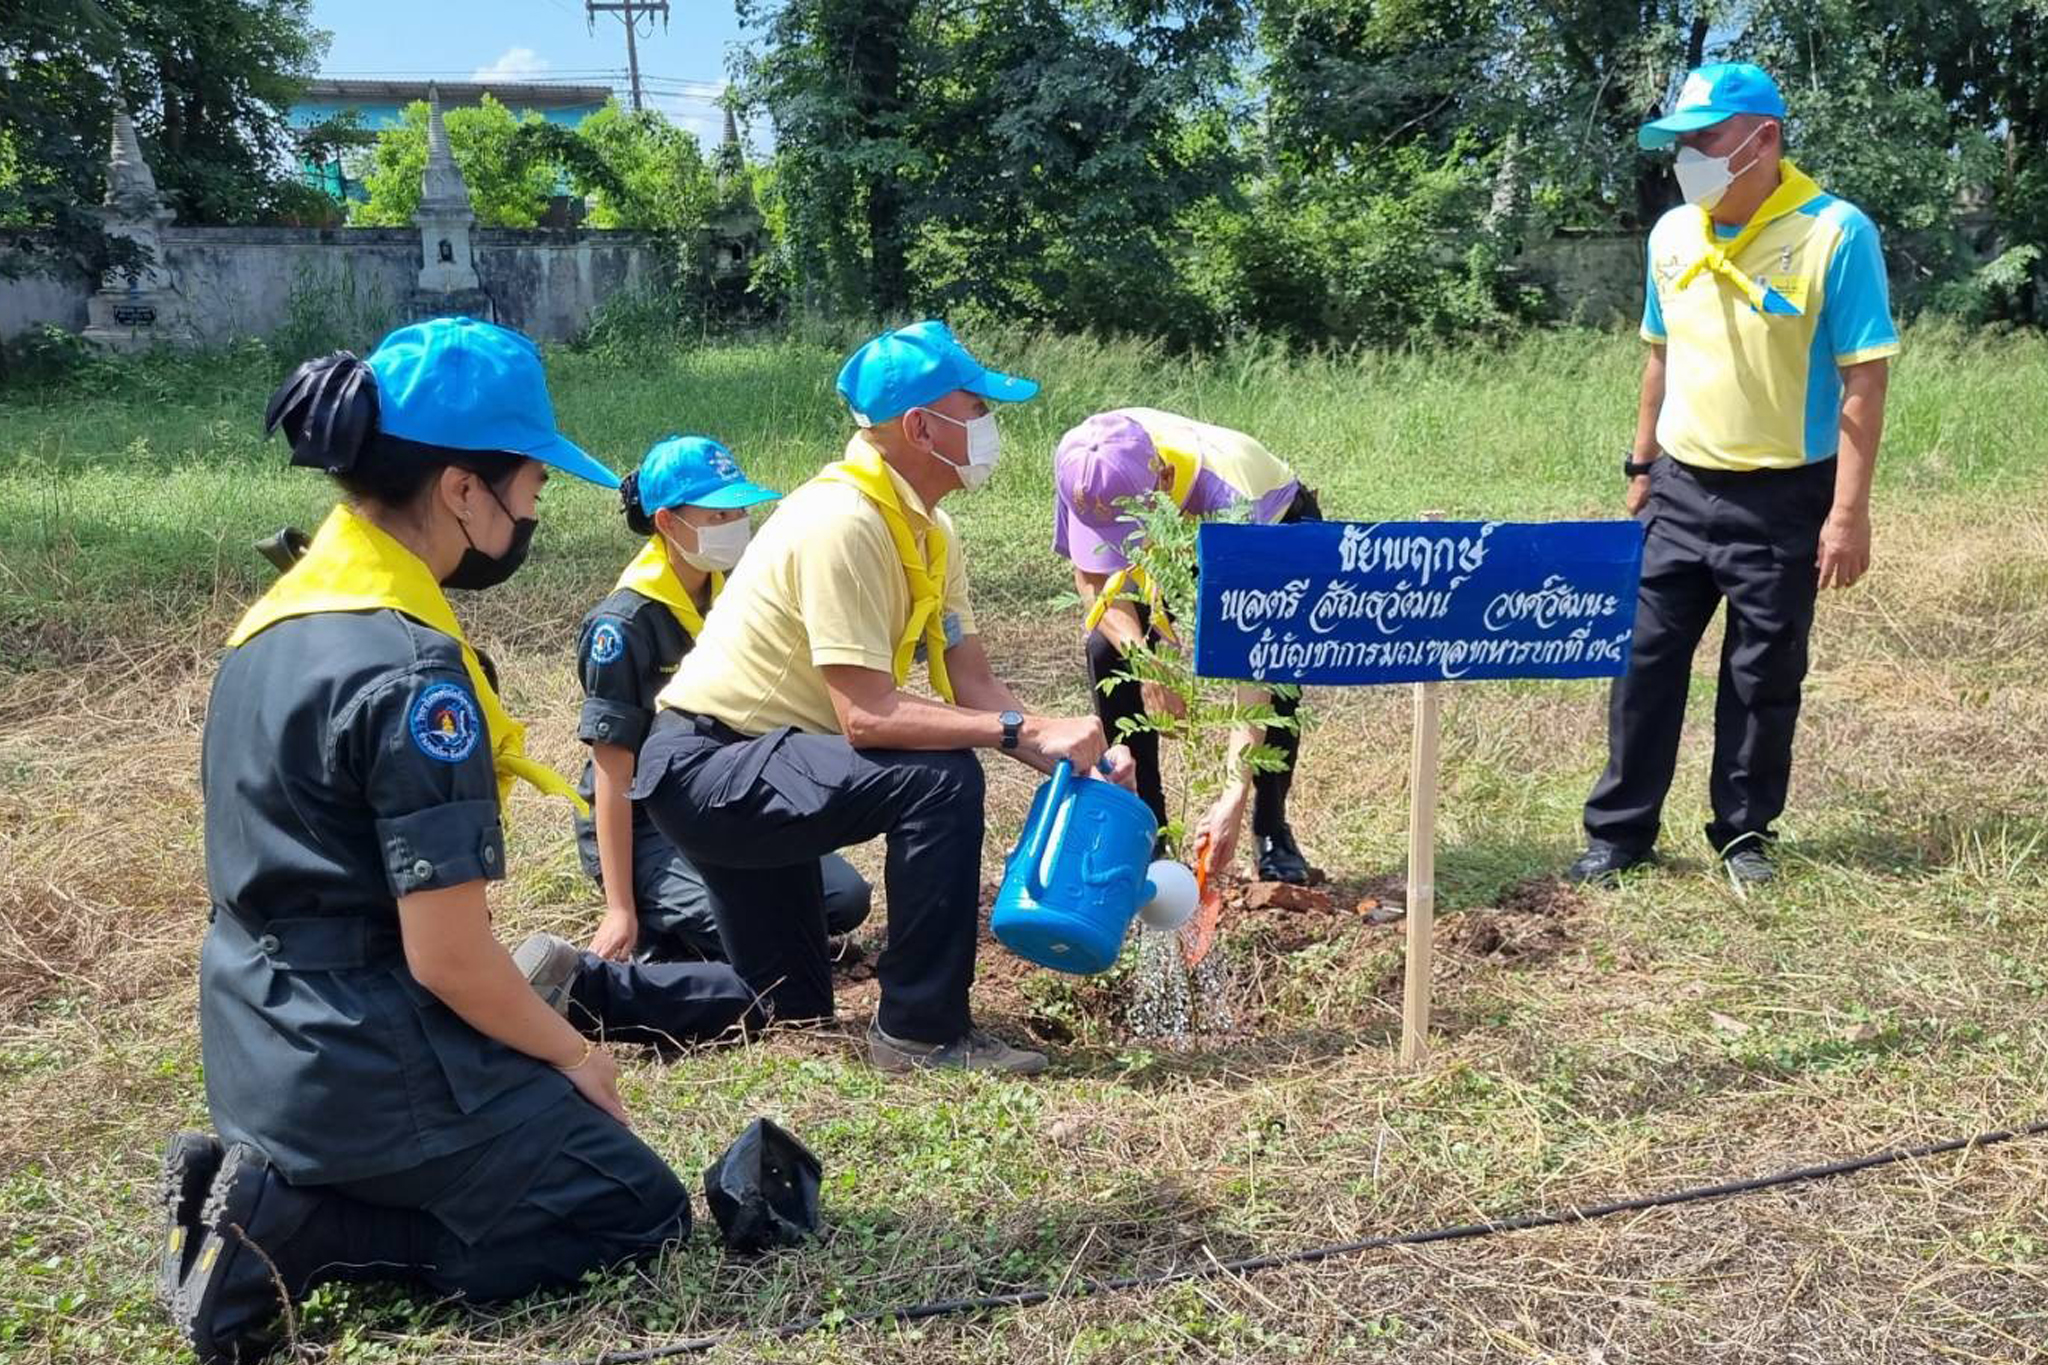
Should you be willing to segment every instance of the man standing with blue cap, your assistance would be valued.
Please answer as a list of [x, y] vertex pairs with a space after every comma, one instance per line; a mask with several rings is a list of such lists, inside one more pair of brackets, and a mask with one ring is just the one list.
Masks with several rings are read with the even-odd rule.
[[1785, 805], [1817, 588], [1852, 586], [1870, 565], [1870, 485], [1883, 422], [1889, 358], [1899, 350], [1876, 228], [1859, 208], [1827, 192], [1783, 156], [1785, 105], [1771, 77], [1755, 65], [1723, 62], [1688, 74], [1672, 114], [1643, 126], [1638, 139], [1645, 149], [1677, 147], [1674, 171], [1686, 203], [1664, 215], [1650, 232], [1643, 337], [1650, 344], [1634, 444], [1624, 458], [1628, 508], [1647, 528], [1631, 670], [1612, 689], [1608, 764], [1584, 807], [1588, 847], [1568, 872], [1572, 880], [1603, 883], [1650, 859], [1673, 775], [1695, 648], [1720, 603], [1728, 603], [1717, 698], [1707, 837], [1738, 892], [1774, 877], [1772, 825]]
[[[886, 1072], [937, 1067], [1032, 1073], [1047, 1065], [1044, 1054], [1015, 1047], [973, 1025], [969, 1005], [978, 924], [985, 781], [974, 749], [997, 749], [1043, 772], [1064, 759], [1086, 773], [1107, 756], [1113, 777], [1131, 783], [1129, 753], [1108, 747], [1097, 719], [1031, 716], [994, 675], [974, 624], [960, 539], [939, 501], [987, 482], [1000, 448], [991, 402], [1029, 400], [1037, 384], [987, 369], [935, 320], [888, 332], [856, 350], [837, 379], [857, 427], [840, 460], [784, 500], [741, 559], [658, 703], [662, 709], [641, 751], [631, 795], [702, 873], [726, 956], [779, 1021], [829, 1020], [834, 1014], [819, 859], [842, 846], [886, 835], [887, 941], [876, 965], [882, 995], [868, 1042], [872, 1062]], [[923, 660], [937, 701], [905, 689], [911, 666]]]

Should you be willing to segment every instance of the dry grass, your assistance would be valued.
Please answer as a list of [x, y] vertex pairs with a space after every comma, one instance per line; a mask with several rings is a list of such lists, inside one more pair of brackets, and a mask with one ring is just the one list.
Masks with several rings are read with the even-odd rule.
[[[371, 1290], [325, 1290], [302, 1316], [306, 1360], [493, 1360], [570, 1356], [821, 1312], [1201, 1262], [1718, 1180], [2040, 1118], [2048, 1020], [2048, 497], [2038, 490], [1881, 508], [1878, 574], [1822, 610], [1779, 890], [1739, 901], [1703, 857], [1706, 667], [1665, 839], [1674, 865], [1615, 892], [1537, 908], [1530, 885], [1574, 851], [1578, 803], [1602, 756], [1599, 688], [1557, 685], [1457, 688], [1446, 711], [1438, 1055], [1421, 1074], [1396, 1068], [1398, 933], [1340, 909], [1306, 932], [1271, 913], [1224, 926], [1252, 1031], [1171, 1049], [1124, 1033], [1116, 988], [991, 967], [994, 1012], [1018, 1028], [1058, 1021], [1074, 1036], [1053, 1076], [1032, 1084], [934, 1076], [883, 1083], [858, 1062], [858, 1025], [628, 1068], [629, 1099], [650, 1142], [693, 1172], [757, 1112], [785, 1121], [824, 1157], [831, 1233], [822, 1247], [754, 1262], [725, 1261], [703, 1234], [658, 1265], [488, 1313]], [[1440, 1362], [2048, 1360], [2048, 1143], [2034, 1140], [1708, 1205], [956, 1321], [739, 1344], [711, 1358], [825, 1361], [1427, 1360]], [[163, 1135], [202, 1118], [192, 967], [205, 912], [195, 755], [212, 649], [233, 609], [221, 603], [143, 646], [67, 634], [62, 665], [0, 674], [0, 1219], [0, 1354], [25, 1361], [174, 1359], [176, 1347], [147, 1304], [148, 1188]], [[1356, 893], [1399, 873], [1407, 741], [1404, 695], [1323, 692], [1296, 808], [1302, 838]], [[478, 621], [546, 758], [575, 762], [566, 600], [539, 612], [508, 600]], [[595, 912], [554, 809], [522, 796], [515, 811], [514, 881], [499, 895], [504, 932], [587, 927]], [[1080, 702], [1071, 620], [1045, 611], [995, 630], [993, 649], [1032, 699]], [[991, 870], [1032, 786], [1020, 770], [992, 768]]]
[[[1822, 618], [1783, 898], [1737, 903], [1694, 861], [1562, 915], [1513, 913], [1514, 884], [1570, 852], [1572, 807], [1599, 755], [1594, 688], [1462, 689], [1447, 716], [1446, 900], [1439, 1053], [1419, 1077], [1393, 1068], [1395, 932], [1341, 916], [1286, 952], [1239, 925], [1239, 979], [1262, 1021], [1256, 1035], [1160, 1052], [1121, 1037], [1110, 990], [1066, 992], [1085, 1027], [1059, 1078], [1035, 1087], [940, 1079], [882, 1088], [857, 1066], [852, 1028], [633, 1070], [634, 1101], [662, 1150], [692, 1170], [753, 1111], [773, 1112], [817, 1143], [834, 1175], [830, 1249], [752, 1265], [724, 1264], [703, 1242], [644, 1275], [617, 1275], [585, 1301], [555, 1298], [491, 1317], [337, 1292], [307, 1315], [310, 1341], [383, 1340], [397, 1355], [476, 1359], [582, 1350], [818, 1311], [1240, 1255], [1720, 1178], [2028, 1118], [2039, 1102], [2042, 1051], [2044, 703], [2021, 680], [2048, 616], [2026, 585], [2048, 569], [2040, 508], [2018, 507], [1998, 530], [1931, 513], [1896, 531], [1888, 569]], [[2036, 1142], [1728, 1203], [1007, 1314], [989, 1321], [850, 1331], [772, 1348], [771, 1355], [815, 1359], [2019, 1360], [2041, 1349], [2048, 1146]], [[26, 1359], [76, 1352], [90, 1339], [150, 1353], [168, 1347], [138, 1304], [149, 1215], [138, 1199], [162, 1133], [199, 1117], [190, 964], [203, 917], [193, 756], [210, 656], [188, 639], [8, 679], [0, 697], [7, 785], [0, 831], [0, 1026], [13, 1102], [0, 1122], [0, 1170], [29, 1246], [16, 1271], [56, 1258], [54, 1276], [26, 1279], [14, 1306]], [[1353, 878], [1396, 871], [1405, 748], [1401, 697], [1356, 692], [1323, 698], [1299, 815], [1309, 844]], [[578, 925], [590, 914], [552, 810], [524, 805], [505, 928]], [[571, 684], [545, 621], [495, 635], [543, 754], [570, 761]], [[996, 635], [1027, 693], [1074, 700], [1062, 622]], [[1031, 784], [1004, 769], [995, 784], [999, 831], [1012, 827]], [[68, 1313], [35, 1308], [37, 1291], [77, 1281], [93, 1292]], [[1672, 825], [1690, 823], [1702, 777], [1693, 743]]]

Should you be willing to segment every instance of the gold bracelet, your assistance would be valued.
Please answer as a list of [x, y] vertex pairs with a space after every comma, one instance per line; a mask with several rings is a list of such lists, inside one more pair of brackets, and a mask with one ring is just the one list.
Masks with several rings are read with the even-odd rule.
[[580, 1068], [588, 1062], [596, 1051], [596, 1043], [589, 1039], [584, 1039], [584, 1047], [581, 1055], [576, 1062], [567, 1066], [558, 1066], [559, 1070], [566, 1074], [574, 1071]]

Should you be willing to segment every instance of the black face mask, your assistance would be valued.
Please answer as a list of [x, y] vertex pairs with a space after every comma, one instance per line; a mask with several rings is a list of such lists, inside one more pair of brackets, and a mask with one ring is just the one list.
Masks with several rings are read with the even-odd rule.
[[489, 589], [505, 582], [521, 567], [527, 557], [538, 523], [535, 517], [514, 518], [495, 491], [487, 483], [486, 487], [513, 525], [513, 535], [508, 548], [501, 554], [494, 556], [481, 552], [470, 539], [466, 524], [461, 527], [469, 545], [455, 568], [441, 583], [446, 588], [474, 591]]

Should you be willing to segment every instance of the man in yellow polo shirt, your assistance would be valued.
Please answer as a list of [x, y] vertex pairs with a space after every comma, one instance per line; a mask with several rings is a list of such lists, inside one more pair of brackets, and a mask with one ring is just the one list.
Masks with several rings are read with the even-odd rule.
[[[882, 995], [868, 1044], [873, 1062], [887, 1072], [934, 1066], [1033, 1073], [1046, 1065], [1044, 1054], [1014, 1047], [973, 1024], [968, 1006], [978, 931], [985, 788], [976, 749], [997, 749], [1043, 772], [1062, 760], [1130, 785], [1130, 754], [1108, 746], [1097, 719], [1032, 716], [994, 673], [975, 629], [962, 546], [940, 499], [985, 483], [1000, 448], [990, 402], [1030, 399], [1038, 385], [981, 366], [940, 322], [923, 322], [873, 339], [848, 359], [837, 382], [858, 427], [842, 459], [783, 500], [740, 562], [658, 703], [661, 710], [641, 751], [632, 797], [701, 871], [726, 957], [779, 1021], [831, 1019], [833, 1007], [819, 858], [848, 844], [886, 835], [887, 942], [875, 965]], [[913, 661], [924, 660], [937, 701], [904, 689]]]
[[1631, 665], [1610, 696], [1609, 761], [1584, 808], [1588, 846], [1567, 875], [1600, 883], [1650, 859], [1675, 764], [1695, 648], [1719, 605], [1727, 603], [1717, 698], [1707, 837], [1738, 891], [1772, 879], [1773, 823], [1784, 809], [1818, 587], [1851, 587], [1870, 564], [1870, 483], [1882, 428], [1889, 358], [1899, 350], [1876, 228], [1857, 207], [1826, 192], [1783, 155], [1784, 102], [1770, 77], [1754, 65], [1724, 62], [1689, 74], [1671, 115], [1644, 126], [1639, 139], [1646, 149], [1677, 145], [1676, 177], [1687, 202], [1662, 217], [1650, 233], [1643, 338], [1650, 344], [1635, 443], [1625, 462], [1628, 507], [1648, 528]]

